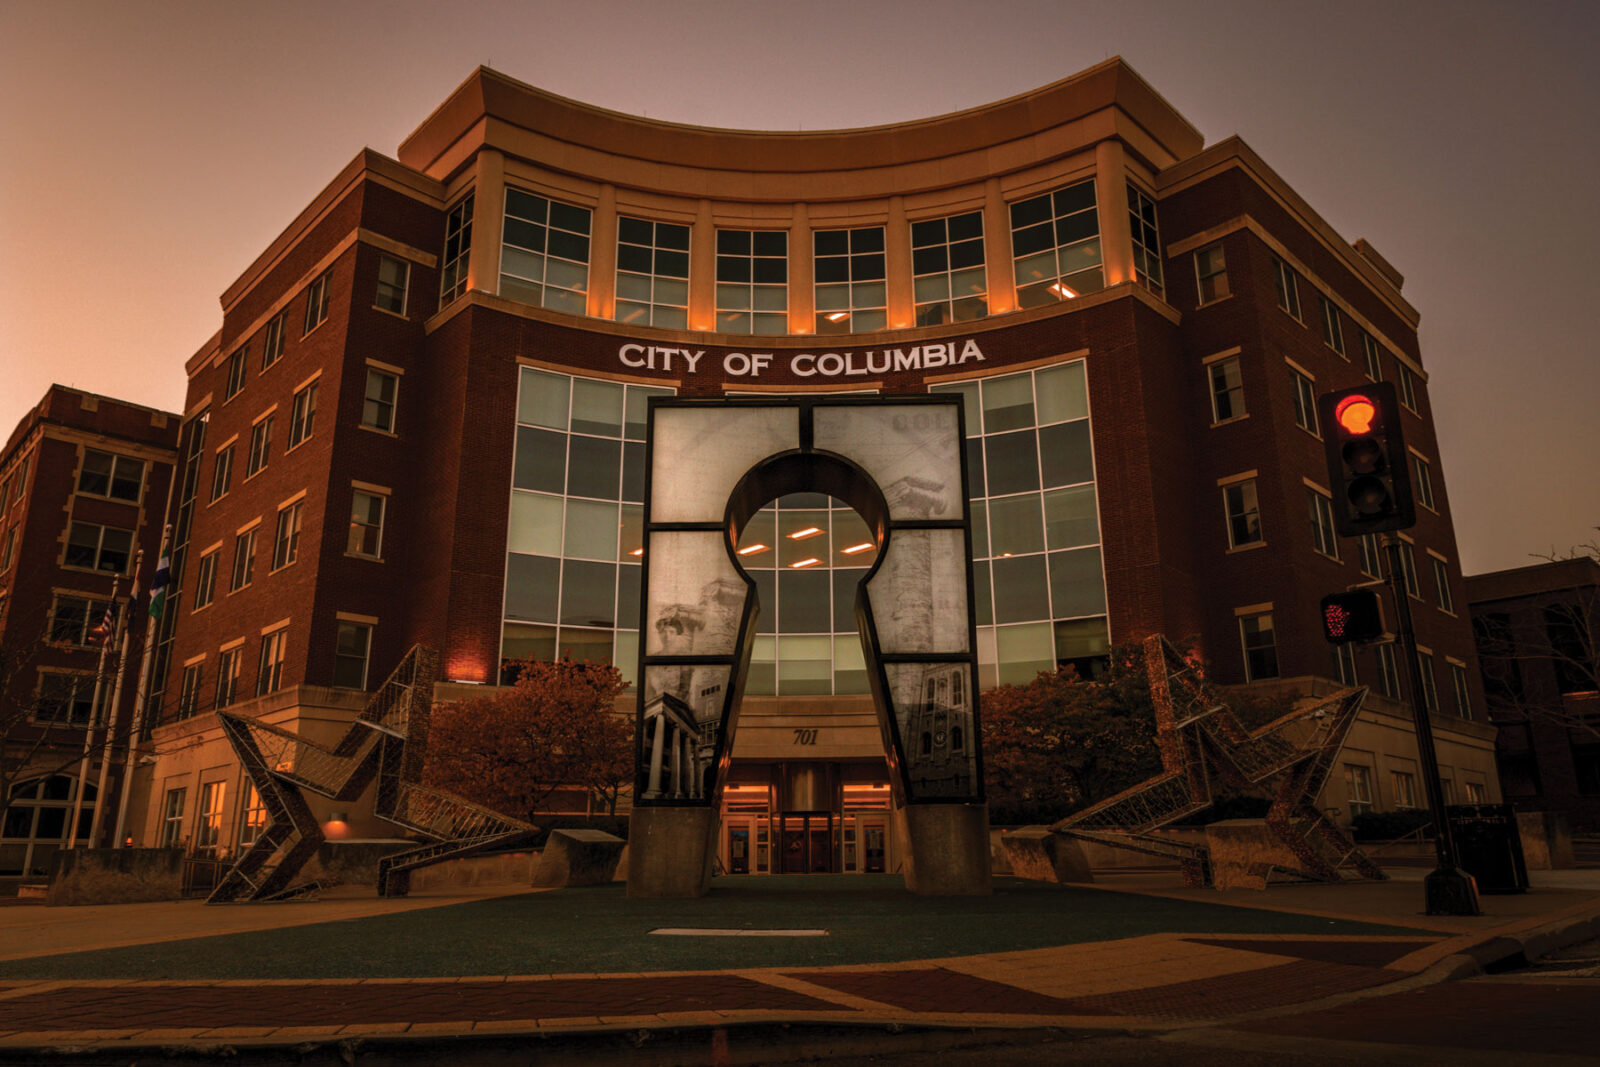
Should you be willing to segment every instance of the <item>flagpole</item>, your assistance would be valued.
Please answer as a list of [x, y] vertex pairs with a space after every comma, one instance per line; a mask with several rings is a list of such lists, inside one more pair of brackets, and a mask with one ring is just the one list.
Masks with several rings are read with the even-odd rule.
[[126, 665], [135, 608], [140, 594], [139, 576], [142, 569], [143, 548], [136, 552], [127, 612], [119, 614], [120, 636], [117, 665], [102, 750], [101, 762], [88, 845], [91, 849], [96, 847], [103, 826], [107, 799], [106, 795], [114, 748], [126, 673]]
[[130, 732], [126, 748], [125, 763], [112, 846], [115, 850], [122, 847], [139, 742], [141, 738], [156, 636], [164, 610], [166, 588], [170, 581], [170, 561], [168, 556], [171, 528], [169, 522], [163, 528], [156, 572], [151, 583], [150, 621], [146, 629], [140, 667], [136, 687]]
[[[98, 710], [105, 682], [106, 659], [113, 641], [113, 635], [108, 633], [101, 647], [96, 676], [96, 682], [92, 697], [71, 820], [68, 848], [75, 849], [77, 843], [80, 815], [84, 799], [90, 761], [93, 749], [93, 738], [98, 717]], [[120, 579], [120, 575], [113, 582], [107, 613], [114, 611]]]

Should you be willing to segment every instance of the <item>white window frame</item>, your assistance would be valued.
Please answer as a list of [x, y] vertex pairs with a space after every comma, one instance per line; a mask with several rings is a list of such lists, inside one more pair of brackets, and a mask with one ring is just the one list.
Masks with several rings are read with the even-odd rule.
[[319, 379], [315, 378], [300, 388], [293, 394], [289, 427], [286, 445], [286, 452], [294, 449], [313, 435], [316, 413]]
[[238, 681], [243, 648], [243, 640], [232, 643], [219, 651], [214, 708], [222, 708], [232, 705], [238, 698]]
[[[142, 497], [145, 473], [147, 466], [144, 460], [102, 450], [85, 448], [77, 475], [75, 490], [76, 494], [126, 503], [137, 504]], [[105, 475], [106, 483], [103, 493], [84, 488], [84, 479], [88, 472], [90, 457], [99, 457], [110, 461]], [[115, 491], [119, 481], [119, 472], [126, 465], [137, 465], [137, 477], [132, 479], [123, 476], [120, 480], [125, 484], [131, 480], [134, 486], [132, 495], [120, 495]]]
[[[988, 279], [984, 240], [984, 222], [982, 210], [977, 210], [946, 216], [916, 220], [910, 225], [914, 319], [918, 326], [944, 325], [986, 317], [988, 313]], [[975, 244], [981, 256], [976, 266], [953, 267], [951, 262], [953, 246], [971, 247]], [[944, 268], [919, 272], [916, 269], [917, 254], [940, 248], [944, 253]], [[949, 229], [952, 221], [977, 219], [978, 232], [976, 237], [949, 238]], [[982, 279], [982, 288], [977, 292], [956, 293], [957, 278], [975, 274]], [[942, 225], [944, 238], [917, 243], [917, 232], [936, 223]], [[942, 294], [934, 294], [924, 299], [924, 283], [937, 284], [928, 280], [942, 280]], [[976, 314], [959, 314], [965, 302], [977, 301]]]
[[[350, 539], [347, 545], [346, 554], [357, 558], [382, 561], [383, 556], [383, 543], [390, 492], [381, 487], [358, 483], [353, 485], [352, 494]], [[378, 502], [377, 524], [367, 523], [357, 510], [357, 505], [363, 497]], [[359, 550], [358, 534], [375, 526], [375, 549], [370, 554]]]
[[[380, 253], [373, 307], [377, 310], [403, 318], [407, 317], [411, 263], [404, 259], [384, 253]], [[397, 264], [400, 270], [398, 283], [388, 280], [384, 277], [386, 265]], [[398, 303], [397, 307], [385, 306], [385, 293], [390, 295], [391, 302]]]
[[283, 353], [286, 322], [288, 311], [284, 308], [269, 320], [263, 330], [263, 350], [260, 370], [264, 372], [280, 360]]
[[1374, 810], [1374, 805], [1369, 768], [1362, 764], [1345, 763], [1343, 767], [1347, 806], [1352, 817]]
[[252, 527], [236, 534], [234, 544], [234, 555], [229, 590], [230, 595], [246, 588], [252, 583], [258, 526]]
[[1348, 356], [1344, 340], [1339, 311], [1335, 303], [1325, 295], [1321, 297], [1324, 343], [1342, 358], [1348, 361]]
[[304, 509], [304, 499], [300, 498], [279, 508], [276, 515], [272, 561], [269, 573], [291, 565], [297, 561]]
[[1431, 473], [1431, 462], [1414, 449], [1408, 449], [1412, 463], [1413, 482], [1417, 502], [1430, 511], [1438, 512]]
[[1331, 496], [1319, 487], [1307, 484], [1306, 489], [1313, 548], [1316, 553], [1334, 561], [1340, 560], [1337, 534], [1335, 528]]
[[[1250, 682], [1281, 677], [1281, 665], [1277, 661], [1276, 629], [1275, 624], [1274, 613], [1270, 608], [1265, 610], [1244, 610], [1237, 614], [1238, 627], [1241, 643], [1241, 650], [1246, 680]], [[1251, 647], [1245, 623], [1267, 619], [1272, 637], [1271, 647], [1274, 661], [1274, 673], [1257, 676], [1251, 666]]]
[[303, 332], [302, 336], [308, 335], [321, 325], [327, 321], [330, 302], [331, 276], [331, 268], [321, 274], [308, 285], [306, 291], [307, 299]]
[[[1255, 477], [1246, 476], [1228, 480], [1220, 487], [1223, 495], [1225, 521], [1229, 550], [1252, 548], [1265, 544]], [[1255, 537], [1250, 540], [1240, 540], [1236, 537], [1235, 518], [1248, 520], [1253, 512], [1255, 521]], [[1233, 495], [1236, 491], [1241, 510], [1235, 511]]]
[[336, 626], [335, 665], [333, 685], [340, 688], [356, 688], [348, 686], [340, 686], [338, 680], [338, 663], [341, 657], [349, 659], [354, 656], [341, 654], [339, 650], [339, 639], [345, 632], [361, 632], [364, 636], [364, 642], [361, 654], [361, 679], [360, 690], [366, 691], [370, 665], [373, 633], [375, 628], [372, 623], [340, 618]]
[[256, 689], [256, 695], [260, 696], [275, 692], [281, 688], [281, 679], [283, 666], [286, 656], [288, 626], [279, 626], [261, 636], [258, 658], [258, 671]]
[[[1212, 426], [1218, 426], [1248, 417], [1248, 411], [1245, 401], [1241, 357], [1236, 353], [1229, 355], [1215, 357], [1207, 362], [1206, 367], [1208, 390], [1211, 400]], [[1219, 399], [1225, 396], [1232, 402], [1236, 402], [1237, 411], [1224, 416], [1220, 410]], [[1230, 366], [1237, 381], [1237, 385], [1229, 386], [1226, 381]], [[1219, 383], [1219, 374], [1222, 379]]]
[[1297, 273], [1280, 257], [1274, 255], [1273, 259], [1277, 306], [1303, 325], [1297, 281]]
[[247, 459], [246, 480], [254, 477], [267, 467], [270, 457], [272, 426], [274, 415], [270, 413], [257, 419], [252, 425]]
[[220, 555], [220, 546], [215, 546], [201, 555], [197, 563], [194, 603], [191, 612], [198, 611], [210, 605], [214, 600], [216, 580]]
[[443, 253], [440, 258], [440, 308], [467, 292], [475, 205], [475, 192], [469, 192], [448, 209], [446, 220]]
[[[63, 545], [62, 566], [69, 569], [98, 573], [126, 575], [132, 566], [137, 546], [133, 531], [103, 524], [73, 520], [69, 523], [66, 540]], [[68, 562], [66, 554], [72, 550], [72, 535], [75, 528], [92, 529], [96, 531], [93, 563], [86, 565], [82, 563]], [[125, 561], [121, 567], [109, 568], [105, 566], [106, 534], [109, 530], [128, 536]]]
[[1361, 333], [1365, 373], [1369, 379], [1376, 382], [1384, 380], [1381, 357], [1384, 347], [1369, 333], [1363, 330]]
[[245, 383], [245, 367], [248, 345], [242, 345], [225, 360], [225, 381], [223, 393], [223, 403], [227, 403], [241, 392]]

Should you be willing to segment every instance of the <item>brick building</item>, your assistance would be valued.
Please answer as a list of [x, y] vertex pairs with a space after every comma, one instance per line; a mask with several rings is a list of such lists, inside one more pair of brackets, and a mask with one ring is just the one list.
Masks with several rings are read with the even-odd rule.
[[[119, 605], [128, 602], [136, 560], [143, 551], [142, 581], [147, 588], [155, 568], [181, 416], [57, 385], [17, 424], [0, 455], [0, 793], [10, 797], [0, 829], [0, 876], [47, 872], [59, 847], [71, 838], [70, 812], [77, 803], [81, 756], [95, 698], [100, 649], [92, 633], [103, 618], [116, 586]], [[117, 715], [120, 726], [110, 786], [120, 788], [124, 738], [131, 723], [143, 612], [129, 614], [132, 651]], [[84, 839], [90, 831], [103, 750], [97, 739], [93, 750], [79, 826]], [[100, 719], [112, 704], [113, 680], [100, 686]]]
[[1497, 726], [1499, 771], [1506, 801], [1525, 811], [1555, 811], [1566, 815], [1575, 829], [1600, 830], [1600, 646], [1600, 561], [1580, 557], [1467, 577], [1466, 586], [1491, 721]]
[[[1318, 598], [1377, 573], [1376, 547], [1335, 539], [1313, 397], [1378, 376], [1399, 384], [1424, 507], [1405, 549], [1446, 765], [1470, 796], [1496, 794], [1455, 548], [1413, 309], [1401, 294], [1401, 276], [1364, 241], [1348, 244], [1237, 137], [1212, 145], [1126, 65], [1115, 59], [1040, 90], [965, 112], [890, 127], [804, 134], [715, 130], [644, 120], [561, 99], [484, 68], [476, 71], [400, 146], [397, 160], [363, 150], [224, 294], [221, 332], [190, 360], [182, 451], [188, 488], [174, 516], [180, 596], [157, 666], [161, 752], [148, 802], [146, 838], [230, 840], [250, 805], [210, 710], [251, 700], [250, 712], [332, 734], [413, 642], [441, 649], [450, 693], [496, 683], [502, 659], [563, 654], [615, 661], [630, 678], [638, 661], [644, 412], [650, 395], [955, 392], [965, 397], [980, 669], [984, 688], [1073, 662], [1089, 670], [1111, 643], [1159, 631], [1202, 648], [1224, 682], [1361, 680], [1378, 693], [1326, 801], [1347, 810], [1422, 803], [1391, 649], [1331, 656], [1317, 629]], [[873, 869], [894, 863], [887, 778], [849, 602], [877, 549], [855, 512], [823, 496], [782, 498], [751, 526], [737, 557], [760, 591], [766, 630], [756, 650], [725, 807], [724, 861], [730, 869]], [[353, 834], [382, 833], [355, 813]]]

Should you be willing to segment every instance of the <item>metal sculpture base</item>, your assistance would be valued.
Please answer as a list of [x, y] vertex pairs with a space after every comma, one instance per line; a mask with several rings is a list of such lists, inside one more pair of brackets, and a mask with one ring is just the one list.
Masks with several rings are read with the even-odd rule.
[[651, 806], [635, 808], [630, 815], [627, 863], [627, 896], [631, 898], [689, 898], [703, 896], [709, 889], [719, 824], [719, 812], [709, 807], [682, 807]]
[[901, 840], [906, 843], [904, 870], [906, 888], [914, 893], [927, 896], [988, 896], [992, 891], [988, 815], [987, 804], [924, 803], [908, 805], [896, 811], [896, 819], [901, 831]]
[[1437, 868], [1425, 877], [1425, 910], [1427, 915], [1477, 916], [1482, 914], [1476, 882], [1471, 875], [1457, 868]]

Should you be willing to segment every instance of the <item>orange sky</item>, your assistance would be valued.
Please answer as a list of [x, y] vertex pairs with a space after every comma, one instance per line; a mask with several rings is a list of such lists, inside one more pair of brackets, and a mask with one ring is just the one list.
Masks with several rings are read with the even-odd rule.
[[388, 154], [480, 62], [560, 94], [635, 114], [707, 125], [782, 129], [854, 126], [932, 116], [1026, 91], [1120, 53], [1211, 140], [1239, 133], [1348, 240], [1364, 236], [1407, 277], [1404, 294], [1423, 313], [1422, 340], [1463, 566], [1467, 573], [1516, 565], [1592, 538], [1599, 522], [1600, 360], [1587, 322], [1600, 220], [1593, 184], [1600, 171], [1600, 4], [1354, 1], [1339, 4], [1091, 2], [843, 3], [383, 3], [1, 3], [0, 15], [0, 434], [6, 434], [54, 381], [173, 410], [183, 403], [182, 363], [220, 326], [219, 294], [363, 145]]

